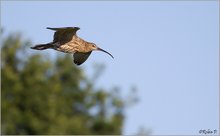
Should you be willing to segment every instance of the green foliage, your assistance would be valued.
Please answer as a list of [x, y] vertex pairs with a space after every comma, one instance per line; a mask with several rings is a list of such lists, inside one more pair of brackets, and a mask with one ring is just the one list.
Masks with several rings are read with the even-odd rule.
[[17, 34], [14, 34], [4, 38], [1, 47], [1, 96], [2, 134], [33, 134], [60, 134], [64, 135], [83, 134], [121, 134], [124, 118], [124, 110], [125, 102], [118, 94], [117, 89], [112, 89], [113, 92], [100, 89], [95, 89], [94, 83], [84, 75], [83, 70], [73, 64], [71, 55], [60, 57], [51, 61], [44, 56], [31, 54], [31, 50], [29, 48], [30, 42], [26, 41], [22, 41], [21, 36]]

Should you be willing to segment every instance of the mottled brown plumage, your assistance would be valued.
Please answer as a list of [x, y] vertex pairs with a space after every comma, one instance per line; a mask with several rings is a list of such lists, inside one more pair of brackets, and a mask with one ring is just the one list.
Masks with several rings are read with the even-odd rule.
[[76, 32], [81, 28], [77, 27], [69, 27], [57, 28], [53, 28], [47, 27], [47, 29], [53, 30], [55, 31], [53, 39], [53, 42], [52, 42], [45, 44], [40, 44], [30, 48], [38, 50], [53, 49], [66, 53], [73, 53], [74, 63], [78, 65], [79, 65], [85, 62], [93, 50], [97, 50], [102, 51], [108, 54], [113, 58], [113, 57], [111, 54], [104, 50], [96, 46], [94, 43], [88, 42], [84, 40], [77, 36]]

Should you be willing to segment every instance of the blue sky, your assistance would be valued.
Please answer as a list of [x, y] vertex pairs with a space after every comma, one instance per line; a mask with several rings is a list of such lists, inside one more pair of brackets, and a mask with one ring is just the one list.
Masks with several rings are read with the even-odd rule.
[[[86, 70], [87, 75], [92, 75], [94, 63], [103, 63], [107, 66], [104, 72], [97, 82], [97, 87], [101, 87], [109, 89], [113, 86], [120, 86], [122, 94], [127, 94], [131, 86], [136, 86], [138, 90], [139, 103], [127, 109], [125, 125], [123, 129], [123, 134], [136, 134], [141, 127], [152, 130], [152, 135], [186, 134], [197, 135], [200, 129], [212, 130], [216, 129], [219, 133], [219, 41], [219, 1], [157, 1], [141, 1], [137, 2], [133, 1], [119, 1], [121, 2], [109, 1], [105, 2], [97, 1], [88, 2], [70, 1], [63, 2], [55, 1], [9, 2], [3, 1], [1, 4], [1, 24], [7, 32], [22, 32], [25, 38], [32, 40], [33, 44], [44, 43], [51, 41], [53, 32], [44, 28], [48, 27], [79, 26], [81, 29], [78, 35], [86, 40], [96, 43], [99, 46], [113, 54], [114, 60], [106, 54], [99, 52], [94, 52], [82, 67]], [[42, 52], [51, 56], [55, 54], [63, 54], [50, 50]]]

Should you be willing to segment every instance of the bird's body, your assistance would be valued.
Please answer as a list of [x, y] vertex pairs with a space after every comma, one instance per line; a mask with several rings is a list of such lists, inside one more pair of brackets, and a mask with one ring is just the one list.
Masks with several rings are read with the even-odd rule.
[[88, 42], [78, 37], [76, 33], [79, 28], [77, 27], [66, 27], [62, 28], [47, 28], [55, 31], [54, 36], [53, 42], [52, 42], [45, 44], [40, 44], [30, 48], [38, 50], [52, 49], [66, 53], [73, 53], [74, 61], [75, 64], [79, 65], [86, 61], [89, 56], [93, 50], [99, 50], [104, 52], [108, 54], [113, 58], [113, 57], [111, 54], [104, 50], [96, 46], [94, 43]]
[[63, 44], [58, 42], [56, 46], [56, 43], [54, 47], [53, 45], [53, 49], [66, 53], [84, 52], [85, 53], [90, 51], [88, 47], [89, 43], [80, 38], [76, 35], [74, 35], [72, 39], [72, 40], [67, 43], [63, 43]]

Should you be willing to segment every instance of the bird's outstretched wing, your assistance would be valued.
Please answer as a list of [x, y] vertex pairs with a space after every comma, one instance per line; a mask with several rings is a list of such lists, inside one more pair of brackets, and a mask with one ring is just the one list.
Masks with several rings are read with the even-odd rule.
[[90, 52], [85, 53], [77, 52], [73, 54], [73, 59], [75, 60], [73, 60], [76, 65], [80, 65], [85, 62], [88, 58], [92, 51]]
[[57, 31], [54, 33], [54, 37], [53, 42], [59, 42], [60, 44], [64, 44], [72, 40], [73, 36], [77, 34], [75, 33], [81, 28], [77, 27], [68, 27], [56, 28], [52, 28], [48, 27], [46, 28], [52, 30]]

